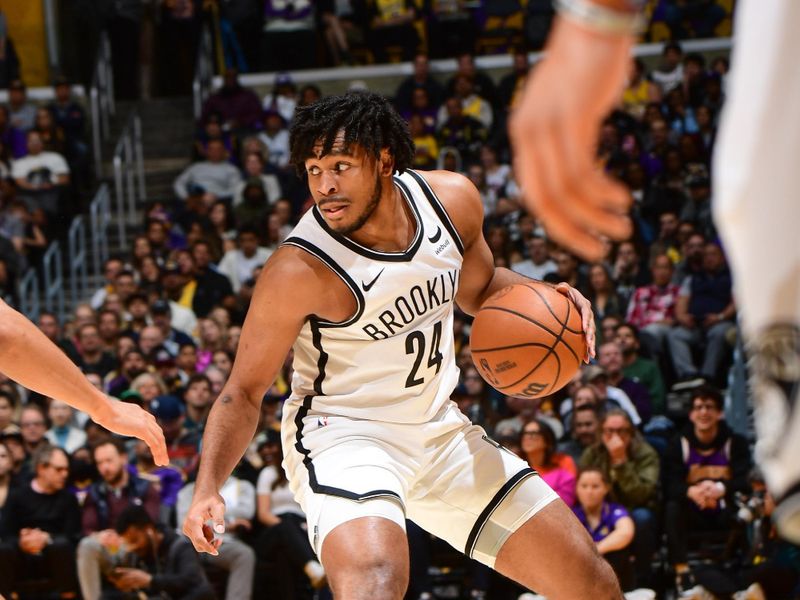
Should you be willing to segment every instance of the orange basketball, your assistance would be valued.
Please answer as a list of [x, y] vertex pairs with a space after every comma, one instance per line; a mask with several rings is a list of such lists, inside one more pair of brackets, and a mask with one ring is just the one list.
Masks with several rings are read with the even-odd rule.
[[470, 342], [473, 360], [482, 377], [497, 390], [507, 395], [525, 398], [537, 398], [551, 394], [569, 382], [579, 368], [586, 353], [586, 347], [580, 314], [575, 304], [548, 284], [531, 281], [509, 286], [496, 293], [485, 302], [476, 316], [472, 325]]

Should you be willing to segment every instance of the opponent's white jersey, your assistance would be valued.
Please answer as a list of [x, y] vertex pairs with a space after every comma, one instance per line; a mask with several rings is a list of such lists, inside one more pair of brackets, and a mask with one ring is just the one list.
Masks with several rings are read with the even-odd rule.
[[356, 418], [398, 423], [419, 423], [429, 421], [448, 400], [458, 381], [458, 369], [455, 364], [453, 333], [453, 310], [463, 256], [463, 245], [454, 226], [440, 202], [421, 175], [410, 170], [393, 179], [415, 220], [415, 237], [404, 252], [382, 252], [369, 249], [331, 230], [315, 206], [306, 213], [284, 243], [301, 248], [318, 258], [346, 283], [356, 300], [357, 310], [346, 322], [334, 323], [312, 317], [304, 325], [294, 345], [294, 374], [290, 404], [319, 412]]

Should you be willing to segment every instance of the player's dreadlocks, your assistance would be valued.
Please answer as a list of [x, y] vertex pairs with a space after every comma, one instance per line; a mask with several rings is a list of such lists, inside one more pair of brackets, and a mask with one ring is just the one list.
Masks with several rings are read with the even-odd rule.
[[385, 97], [370, 91], [350, 91], [343, 95], [327, 97], [307, 106], [297, 108], [290, 131], [290, 161], [301, 177], [305, 172], [305, 160], [314, 155], [313, 147], [322, 140], [324, 156], [330, 152], [338, 133], [343, 130], [345, 138], [345, 148], [355, 143], [361, 146], [367, 154], [377, 160], [383, 148], [387, 148], [394, 158], [396, 171], [401, 173], [412, 165], [414, 147], [407, 125]]

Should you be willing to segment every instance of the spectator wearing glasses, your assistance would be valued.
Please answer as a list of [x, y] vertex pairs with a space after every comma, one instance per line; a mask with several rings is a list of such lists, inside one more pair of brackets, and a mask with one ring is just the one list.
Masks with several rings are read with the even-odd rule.
[[551, 428], [542, 420], [534, 419], [524, 426], [521, 434], [520, 443], [523, 457], [558, 494], [563, 501], [571, 508], [575, 503], [576, 465], [571, 457], [556, 451], [556, 438]]
[[38, 405], [32, 404], [28, 404], [21, 411], [19, 424], [26, 456], [30, 459], [35, 450], [46, 443], [45, 435], [48, 428], [47, 420], [43, 411]]
[[599, 441], [585, 451], [580, 460], [580, 467], [601, 469], [609, 483], [610, 500], [622, 505], [630, 514], [636, 526], [632, 549], [636, 562], [637, 577], [639, 585], [648, 585], [651, 560], [657, 546], [657, 531], [655, 513], [660, 468], [658, 454], [643, 438], [632, 422], [629, 415], [622, 409], [615, 408], [608, 411], [602, 421]]
[[9, 598], [18, 581], [30, 579], [41, 579], [47, 581], [48, 593], [74, 594], [78, 589], [75, 574], [75, 545], [80, 534], [80, 513], [77, 500], [65, 487], [69, 471], [69, 458], [61, 448], [45, 445], [38, 449], [34, 456], [35, 477], [29, 484], [23, 485], [12, 491], [4, 507], [0, 531], [0, 593]]
[[748, 477], [752, 464], [748, 443], [744, 437], [733, 432], [724, 420], [723, 399], [719, 391], [711, 386], [702, 386], [693, 391], [688, 425], [670, 442], [664, 457], [665, 525], [669, 557], [675, 569], [678, 590], [682, 592], [695, 586], [688, 564], [688, 542], [687, 535], [689, 531], [703, 531], [730, 532], [735, 511], [734, 496], [736, 492], [748, 492]]

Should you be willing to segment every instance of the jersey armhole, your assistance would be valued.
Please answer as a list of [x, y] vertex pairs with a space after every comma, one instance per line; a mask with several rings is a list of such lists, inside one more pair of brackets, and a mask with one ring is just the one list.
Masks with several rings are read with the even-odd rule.
[[290, 245], [301, 249], [318, 259], [323, 264], [341, 279], [350, 290], [357, 304], [356, 312], [350, 317], [342, 321], [336, 322], [328, 321], [315, 316], [311, 316], [320, 327], [345, 327], [357, 321], [363, 313], [364, 309], [364, 299], [356, 284], [347, 274], [329, 255], [319, 248], [306, 240], [296, 237], [289, 237], [280, 245]]
[[455, 226], [449, 216], [441, 201], [424, 178], [413, 170], [407, 168], [406, 172], [414, 179], [429, 202], [442, 223], [452, 237], [459, 252], [463, 257], [464, 251], [464, 244]]

